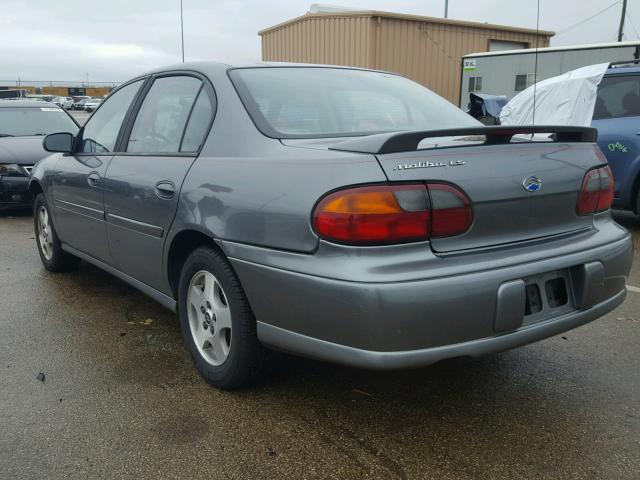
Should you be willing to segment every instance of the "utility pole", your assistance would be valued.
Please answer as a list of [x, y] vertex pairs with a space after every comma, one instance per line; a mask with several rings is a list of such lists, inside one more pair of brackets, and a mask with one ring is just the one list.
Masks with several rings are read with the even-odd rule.
[[182, 63], [184, 63], [184, 39], [183, 18], [183, 0], [180, 0], [180, 14], [181, 34], [181, 43], [182, 59]]
[[618, 33], [618, 42], [621, 42], [623, 38], [623, 32], [625, 20], [627, 3], [627, 0], [623, 0], [622, 10], [619, 28]]
[[[445, 19], [448, 18], [448, 0], [445, 0], [445, 6], [444, 17]], [[626, 0], [625, 0], [625, 4], [626, 2]]]

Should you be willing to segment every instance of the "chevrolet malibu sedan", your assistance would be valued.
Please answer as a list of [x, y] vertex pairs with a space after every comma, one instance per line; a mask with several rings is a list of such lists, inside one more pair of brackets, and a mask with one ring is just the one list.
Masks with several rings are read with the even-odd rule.
[[610, 218], [614, 182], [593, 129], [576, 127], [485, 127], [424, 87], [395, 74], [347, 68], [273, 64], [235, 67], [216, 63], [192, 63], [154, 71], [123, 84], [106, 98], [79, 132], [50, 134], [43, 143], [53, 154], [33, 169], [30, 187], [36, 197], [34, 215], [37, 248], [46, 270], [65, 271], [85, 260], [124, 280], [177, 313], [185, 345], [202, 377], [219, 388], [235, 388], [257, 379], [270, 361], [272, 349], [363, 368], [388, 369], [419, 367], [452, 357], [485, 355], [537, 341], [597, 319], [623, 302], [632, 255], [630, 235]]

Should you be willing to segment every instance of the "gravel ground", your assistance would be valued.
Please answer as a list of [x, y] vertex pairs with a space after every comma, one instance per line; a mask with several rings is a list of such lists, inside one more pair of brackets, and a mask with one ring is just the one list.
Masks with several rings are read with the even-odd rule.
[[[636, 479], [640, 478], [640, 293], [630, 292], [625, 304], [605, 318], [543, 342], [478, 360], [458, 359], [420, 370], [389, 373], [373, 373], [284, 356], [269, 382], [238, 392], [218, 392], [200, 380], [183, 348], [175, 317], [136, 290], [84, 262], [77, 272], [56, 275], [46, 272], [39, 263], [30, 217], [0, 215], [0, 288], [2, 292], [0, 314], [0, 479], [78, 478], [339, 479]], [[640, 222], [624, 214], [618, 220], [634, 232], [636, 244], [640, 248]], [[640, 287], [640, 260], [638, 252], [630, 284]], [[45, 374], [44, 383], [35, 379], [39, 371]]]

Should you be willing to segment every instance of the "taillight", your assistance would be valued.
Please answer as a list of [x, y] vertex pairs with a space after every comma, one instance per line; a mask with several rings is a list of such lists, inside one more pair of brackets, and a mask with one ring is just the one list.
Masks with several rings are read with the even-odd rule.
[[452, 186], [441, 184], [404, 184], [402, 185], [384, 185], [349, 188], [331, 193], [320, 200], [313, 213], [313, 225], [319, 236], [328, 240], [355, 245], [384, 245], [427, 240], [431, 237], [456, 235], [465, 231], [471, 226], [472, 214], [468, 199], [462, 192]]
[[614, 181], [612, 173], [608, 166], [588, 171], [584, 178], [578, 200], [576, 210], [579, 215], [586, 215], [600, 212], [610, 209], [613, 202], [614, 190]]
[[445, 184], [428, 184], [428, 188], [430, 195], [432, 210], [432, 218], [431, 237], [447, 237], [461, 234], [468, 230], [472, 223], [472, 212], [469, 200], [467, 196], [455, 187]]

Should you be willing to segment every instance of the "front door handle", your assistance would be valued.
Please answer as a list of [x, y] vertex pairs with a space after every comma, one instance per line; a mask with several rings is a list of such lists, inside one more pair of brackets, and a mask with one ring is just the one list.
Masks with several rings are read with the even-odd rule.
[[97, 187], [99, 184], [101, 179], [100, 175], [96, 172], [92, 172], [88, 175], [87, 180], [89, 186], [93, 187]]
[[175, 187], [173, 183], [169, 181], [161, 181], [156, 184], [155, 188], [155, 192], [158, 197], [164, 199], [171, 199], [175, 194]]

